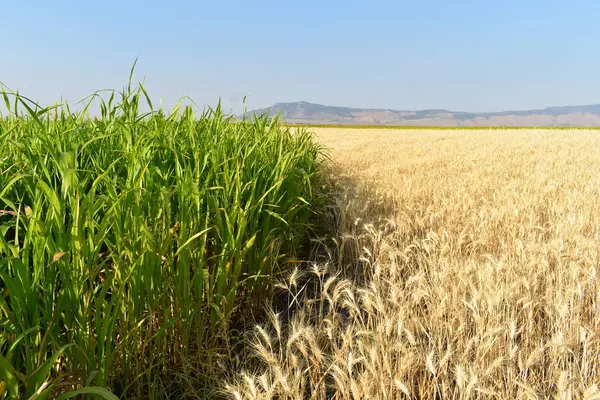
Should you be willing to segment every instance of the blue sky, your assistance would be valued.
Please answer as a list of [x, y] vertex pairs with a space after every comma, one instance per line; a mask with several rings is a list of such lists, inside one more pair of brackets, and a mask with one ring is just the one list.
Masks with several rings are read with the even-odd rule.
[[240, 111], [245, 94], [250, 108], [264, 107], [273, 103], [303, 100], [332, 105], [401, 109], [443, 108], [466, 111], [492, 111], [535, 108], [557, 105], [600, 103], [600, 1], [475, 0], [431, 1], [280, 1], [138, 1], [0, 0], [0, 44], [1, 48], [0, 81], [45, 104], [64, 98], [75, 102], [99, 88], [123, 88], [134, 59], [139, 57], [135, 78], [145, 78], [147, 88], [156, 102], [160, 96], [168, 109], [182, 96], [190, 96], [199, 104], [215, 105], [220, 95], [226, 108]]

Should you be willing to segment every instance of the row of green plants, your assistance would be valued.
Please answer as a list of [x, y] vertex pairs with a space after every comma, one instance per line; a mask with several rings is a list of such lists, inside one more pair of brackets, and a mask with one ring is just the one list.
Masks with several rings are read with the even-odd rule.
[[[3, 88], [4, 101], [11, 112], [0, 118], [0, 398], [65, 398], [85, 394], [107, 398], [156, 398], [168, 392], [169, 380], [176, 375], [208, 379], [218, 369], [235, 316], [259, 305], [271, 295], [271, 279], [296, 255], [308, 230], [319, 177], [321, 150], [305, 129], [292, 129], [265, 115], [236, 119], [222, 112], [220, 105], [196, 115], [190, 107], [176, 107], [171, 111], [155, 110], [143, 86], [128, 86], [122, 91], [92, 97], [81, 111], [74, 112], [66, 105], [43, 108]], [[100, 113], [92, 116], [88, 110], [98, 104]]]

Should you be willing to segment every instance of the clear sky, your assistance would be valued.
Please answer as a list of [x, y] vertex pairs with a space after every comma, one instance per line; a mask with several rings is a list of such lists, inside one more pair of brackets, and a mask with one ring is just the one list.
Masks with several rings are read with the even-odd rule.
[[167, 108], [182, 96], [190, 96], [199, 104], [215, 105], [220, 95], [227, 109], [241, 110], [243, 96], [248, 95], [248, 107], [259, 108], [278, 102], [305, 101], [344, 106], [401, 109], [444, 108], [465, 111], [493, 111], [600, 103], [600, 0], [484, 0], [358, 1], [354, 0], [254, 1], [153, 1], [0, 0], [0, 82], [45, 104], [63, 97], [74, 102], [100, 88], [122, 89], [134, 59], [139, 56], [136, 79], [144, 79], [153, 99], [161, 98]]

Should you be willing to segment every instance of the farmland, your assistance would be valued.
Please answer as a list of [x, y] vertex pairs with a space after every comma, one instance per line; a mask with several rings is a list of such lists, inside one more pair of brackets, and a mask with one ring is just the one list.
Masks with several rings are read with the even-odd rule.
[[313, 189], [320, 169], [319, 149], [307, 131], [289, 131], [280, 124], [262, 117], [236, 122], [216, 108], [196, 116], [189, 107], [167, 113], [161, 110], [142, 114], [141, 105], [152, 106], [144, 88], [130, 86], [99, 101], [100, 117], [70, 111], [68, 106], [40, 108], [20, 97], [5, 95], [6, 107], [16, 111], [0, 121], [0, 398], [43, 398], [91, 393], [107, 398], [155, 398], [184, 395], [183, 386], [207, 387], [228, 358], [233, 329], [241, 324], [234, 321], [270, 298], [272, 278], [295, 255], [309, 227], [311, 210], [318, 197]]
[[311, 397], [320, 399], [481, 398], [599, 398], [600, 366], [600, 290], [598, 272], [600, 236], [600, 162], [598, 156], [600, 132], [583, 130], [406, 130], [327, 128], [313, 128], [318, 141], [330, 149], [332, 178], [343, 188], [338, 197], [337, 238], [329, 260], [320, 260], [306, 270], [293, 272], [282, 286], [299, 305], [288, 323], [282, 325], [282, 315], [272, 315], [270, 322], [257, 328], [250, 342], [263, 368], [250, 370], [229, 381], [229, 393], [235, 398], [262, 399]]
[[600, 228], [600, 131], [588, 129], [368, 129], [356, 127], [291, 127], [263, 116], [237, 121], [216, 107], [198, 115], [187, 107], [167, 113], [153, 107], [143, 86], [128, 87], [101, 100], [99, 117], [61, 107], [38, 108], [24, 98], [6, 96], [7, 108], [21, 111], [0, 118], [0, 398], [65, 398], [86, 394], [105, 399], [123, 398], [346, 399], [454, 398], [600, 398], [600, 291], [598, 272]]

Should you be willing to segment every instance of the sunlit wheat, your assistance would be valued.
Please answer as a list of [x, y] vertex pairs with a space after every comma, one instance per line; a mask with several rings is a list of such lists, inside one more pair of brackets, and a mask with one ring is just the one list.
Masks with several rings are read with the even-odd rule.
[[332, 150], [334, 178], [341, 188], [336, 218], [332, 222], [336, 235], [327, 272], [294, 274], [294, 287], [309, 285], [315, 288], [298, 296], [290, 284], [286, 287], [300, 304], [275, 335], [270, 323], [259, 329], [262, 338], [249, 339], [252, 344], [272, 340], [272, 345], [261, 347], [257, 361], [248, 362], [244, 379], [233, 377], [224, 391], [240, 398], [267, 399], [437, 399], [600, 398], [600, 291], [598, 269], [600, 242], [600, 131], [541, 130], [473, 131], [318, 129], [317, 138]]

